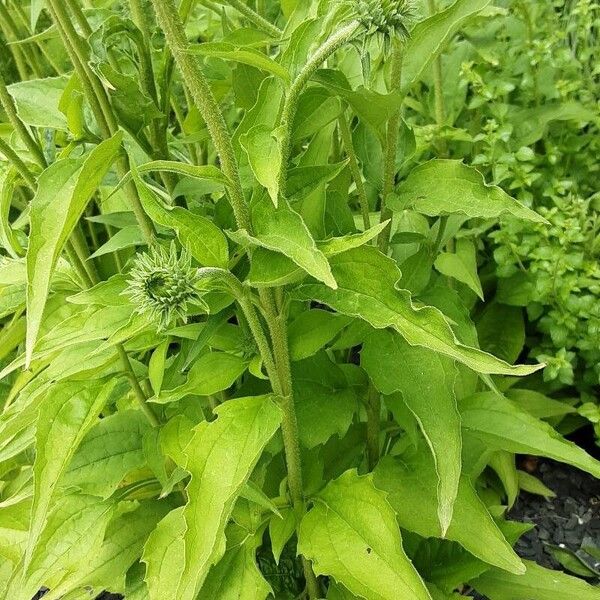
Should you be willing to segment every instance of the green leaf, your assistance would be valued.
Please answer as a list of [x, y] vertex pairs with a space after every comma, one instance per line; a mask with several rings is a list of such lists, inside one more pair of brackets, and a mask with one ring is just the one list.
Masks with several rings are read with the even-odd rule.
[[549, 398], [542, 393], [527, 389], [511, 388], [505, 393], [508, 398], [514, 402], [531, 415], [540, 419], [563, 416], [569, 414], [576, 413], [577, 409], [566, 402]]
[[532, 494], [536, 494], [546, 498], [547, 499], [556, 497], [555, 493], [541, 482], [539, 479], [525, 471], [517, 470], [518, 481], [518, 485], [520, 489]]
[[411, 35], [403, 49], [403, 55], [400, 92], [406, 94], [427, 68], [443, 50], [444, 48], [465, 22], [489, 5], [491, 0], [457, 0], [448, 8], [418, 23], [411, 31]]
[[351, 424], [357, 408], [356, 396], [341, 368], [330, 359], [324, 351], [311, 357], [293, 364], [292, 369], [295, 406], [297, 417], [300, 441], [308, 449], [324, 443], [335, 434], [342, 438]]
[[37, 192], [31, 203], [30, 224], [30, 242], [27, 252], [27, 315], [26, 366], [29, 366], [37, 339], [53, 272], [60, 253], [80, 218], [88, 202], [118, 155], [121, 146], [122, 134], [118, 133], [112, 138], [101, 143], [82, 159], [66, 159], [56, 162], [43, 172], [39, 178]]
[[284, 255], [258, 246], [253, 253], [252, 261], [246, 281], [249, 285], [256, 287], [274, 287], [296, 282], [301, 280], [306, 276], [305, 272], [290, 259]]
[[460, 237], [456, 242], [456, 249], [455, 253], [442, 253], [436, 259], [434, 265], [439, 272], [447, 277], [451, 277], [466, 285], [483, 300], [483, 292], [477, 271], [476, 249], [473, 243], [469, 240]]
[[336, 288], [337, 286], [327, 259], [317, 246], [301, 216], [285, 204], [280, 204], [278, 208], [274, 208], [264, 196], [252, 208], [252, 221], [254, 228], [253, 236], [244, 230], [229, 233], [231, 238], [240, 243], [247, 242], [283, 254], [308, 273], [331, 288]]
[[280, 511], [280, 516], [276, 515], [272, 516], [269, 522], [269, 535], [271, 542], [271, 547], [274, 558], [278, 565], [283, 550], [285, 546], [295, 532], [297, 525], [297, 521], [293, 508], [285, 508]]
[[510, 196], [499, 187], [487, 185], [479, 171], [456, 160], [434, 159], [415, 168], [401, 184], [391, 205], [402, 210], [410, 208], [429, 216], [460, 214], [472, 218], [493, 218], [505, 215], [511, 215], [517, 218], [538, 223], [547, 223], [545, 219]]
[[60, 498], [50, 515], [32, 556], [25, 581], [20, 583], [22, 600], [30, 600], [44, 585], [48, 588], [52, 581], [70, 572], [75, 572], [83, 568], [91, 553], [97, 552], [102, 543], [106, 527], [112, 514], [113, 503], [99, 502], [97, 497], [79, 494], [70, 494]]
[[169, 501], [144, 500], [137, 502], [127, 502], [122, 504], [121, 513], [109, 523], [102, 546], [90, 555], [88, 560], [79, 571], [70, 574], [46, 595], [49, 600], [57, 600], [72, 590], [84, 588], [88, 597], [90, 586], [98, 592], [108, 589], [117, 592], [125, 592], [125, 577], [131, 566], [139, 559], [144, 543], [157, 524], [174, 505]]
[[531, 146], [543, 137], [549, 124], [554, 121], [575, 121], [583, 123], [597, 122], [598, 118], [597, 114], [577, 102], [569, 101], [563, 101], [556, 103], [551, 102], [532, 108], [522, 108], [512, 111], [508, 117], [511, 123], [514, 123], [516, 138], [514, 142], [516, 146]]
[[541, 369], [541, 365], [531, 366], [512, 366], [480, 350], [459, 343], [443, 315], [438, 309], [429, 306], [417, 308], [412, 303], [410, 295], [406, 290], [399, 290], [394, 286], [400, 278], [400, 273], [395, 263], [371, 246], [363, 246], [330, 258], [333, 275], [339, 286], [335, 291], [318, 284], [303, 284], [294, 293], [295, 298], [302, 300], [317, 300], [344, 314], [362, 318], [377, 329], [392, 328], [402, 335], [410, 345], [423, 346], [461, 362], [477, 372], [516, 375], [525, 375]]
[[[454, 503], [458, 492], [461, 469], [461, 454], [462, 448], [461, 427], [454, 388], [458, 373], [455, 364], [449, 359], [423, 348], [410, 346], [397, 334], [385, 330], [372, 332], [366, 340], [361, 355], [361, 363], [378, 390], [387, 395], [401, 392], [404, 402], [416, 418], [434, 457], [436, 476], [438, 480], [437, 493], [438, 513], [442, 534], [445, 534], [451, 522]], [[394, 402], [388, 402], [389, 407], [394, 413]]]
[[126, 227], [117, 231], [106, 243], [102, 245], [92, 254], [90, 258], [95, 258], [123, 249], [138, 246], [145, 245], [146, 241], [139, 226], [135, 225], [136, 226]]
[[278, 178], [279, 168], [282, 159], [280, 145], [270, 128], [264, 125], [256, 125], [250, 129], [240, 137], [240, 143], [246, 152], [253, 172], [257, 180], [262, 186], [266, 188], [275, 207], [278, 207], [278, 197], [279, 191]]
[[290, 325], [288, 329], [290, 356], [293, 361], [305, 359], [313, 355], [334, 339], [337, 334], [349, 323], [350, 319], [342, 315], [320, 309], [312, 309], [301, 313]]
[[527, 571], [521, 575], [514, 575], [494, 569], [488, 571], [470, 583], [474, 588], [494, 600], [512, 600], [523, 598], [531, 600], [600, 600], [600, 589], [594, 587], [578, 578], [567, 575], [559, 571], [546, 569], [530, 561], [524, 561]]
[[100, 420], [86, 435], [72, 459], [68, 468], [64, 474], [62, 484], [67, 487], [74, 487], [88, 494], [108, 498], [116, 489], [127, 474], [145, 465], [145, 456], [143, 450], [143, 436], [151, 428], [144, 415], [139, 410], [124, 410], [116, 413]]
[[292, 204], [295, 202], [303, 200], [321, 186], [335, 179], [347, 165], [347, 160], [336, 164], [318, 165], [308, 167], [304, 166], [292, 168], [288, 171], [287, 192], [287, 199]]
[[486, 306], [478, 317], [476, 325], [481, 348], [511, 363], [515, 361], [520, 355], [525, 343], [525, 325], [523, 317], [523, 312], [520, 308], [492, 302]]
[[25, 562], [27, 568], [46, 522], [47, 515], [55, 489], [79, 445], [96, 420], [103, 407], [119, 388], [114, 385], [118, 380], [113, 379], [105, 384], [100, 380], [65, 382], [55, 384], [40, 406], [36, 435], [36, 455], [33, 469], [34, 477], [33, 502], [29, 540]]
[[67, 122], [65, 116], [59, 109], [60, 100], [70, 78], [61, 76], [54, 78], [36, 79], [14, 83], [8, 86], [8, 90], [15, 103], [19, 117], [25, 124], [35, 127], [48, 128], [67, 131]]
[[208, 352], [199, 358], [191, 367], [186, 382], [182, 385], [172, 389], [163, 390], [150, 401], [162, 404], [176, 401], [190, 394], [204, 396], [212, 395], [227, 389], [244, 373], [248, 366], [249, 360], [236, 355], [223, 352]]
[[200, 597], [209, 598], [213, 600], [263, 600], [273, 591], [259, 570], [256, 563], [254, 545], [245, 530], [233, 531], [230, 527], [227, 537], [228, 547], [223, 557], [210, 571], [200, 593]]
[[548, 424], [532, 416], [520, 408], [515, 402], [491, 392], [477, 393], [458, 402], [464, 431], [483, 441], [492, 447], [518, 453], [545, 456], [569, 464], [600, 478], [600, 463], [575, 444], [565, 439]]
[[371, 227], [371, 228], [364, 232], [337, 237], [317, 242], [320, 249], [327, 257], [332, 256], [366, 244], [370, 241], [378, 236], [380, 232], [386, 228], [390, 221], [388, 220]]
[[202, 265], [226, 268], [229, 260], [229, 254], [227, 240], [219, 228], [209, 219], [178, 206], [166, 206], [158, 197], [136, 174], [134, 179], [144, 210], [153, 221], [160, 225], [171, 228], [175, 231], [183, 246], [187, 247], [195, 259]]
[[394, 511], [386, 499], [386, 494], [375, 487], [371, 476], [359, 477], [355, 471], [348, 471], [339, 478], [329, 483], [326, 488], [315, 497], [313, 507], [302, 520], [299, 531], [298, 552], [310, 559], [316, 573], [330, 576], [353, 593], [374, 600], [396, 600], [400, 598], [432, 600], [422, 580], [404, 552]]
[[[423, 537], [443, 537], [436, 509], [436, 480], [434, 463], [430, 453], [422, 446], [411, 457], [405, 453], [399, 460], [389, 456], [381, 460], [375, 471], [375, 482], [377, 486], [389, 493], [389, 501], [397, 513], [400, 526]], [[522, 573], [524, 569], [520, 559], [513, 550], [490, 515], [485, 505], [476, 493], [469, 479], [464, 474], [460, 480], [451, 523], [445, 535], [446, 539], [454, 541], [481, 560], [511, 572]]]
[[201, 44], [192, 45], [188, 48], [188, 52], [198, 55], [217, 58], [234, 61], [249, 65], [277, 76], [285, 81], [289, 81], [290, 76], [287, 70], [281, 65], [274, 61], [265, 54], [253, 48], [239, 48], [232, 44], [224, 42], [205, 42]]
[[237, 498], [252, 472], [265, 446], [279, 428], [281, 413], [269, 396], [233, 399], [215, 409], [218, 417], [214, 422], [200, 424], [186, 449], [187, 461], [185, 467], [191, 474], [191, 480], [187, 488], [188, 503], [169, 514], [151, 535], [144, 549], [143, 560], [147, 566], [146, 580], [148, 584], [151, 600], [162, 600], [166, 597], [174, 597], [180, 600], [194, 600], [210, 569], [225, 553], [225, 527]]

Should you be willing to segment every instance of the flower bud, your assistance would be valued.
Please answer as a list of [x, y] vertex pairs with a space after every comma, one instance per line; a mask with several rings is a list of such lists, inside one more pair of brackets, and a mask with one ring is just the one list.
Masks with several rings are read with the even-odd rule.
[[157, 245], [153, 246], [148, 253], [138, 255], [130, 272], [126, 293], [135, 306], [138, 313], [147, 315], [156, 322], [161, 330], [166, 328], [178, 317], [186, 321], [188, 303], [202, 303], [199, 293], [195, 287], [197, 269], [192, 267], [191, 256], [185, 248], [179, 255], [176, 246], [173, 241], [167, 249]]

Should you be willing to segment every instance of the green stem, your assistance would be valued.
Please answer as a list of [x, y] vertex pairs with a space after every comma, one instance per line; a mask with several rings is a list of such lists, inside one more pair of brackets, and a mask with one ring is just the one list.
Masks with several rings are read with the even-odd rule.
[[290, 86], [284, 102], [280, 123], [282, 132], [281, 143], [281, 161], [280, 170], [278, 175], [279, 193], [284, 197], [286, 196], [287, 178], [287, 173], [291, 155], [291, 148], [292, 128], [297, 109], [300, 96], [305, 86], [317, 70], [329, 57], [346, 44], [354, 37], [360, 25], [357, 21], [352, 21], [340, 29], [330, 37], [308, 58], [307, 62]]
[[[20, 80], [24, 81], [28, 79], [28, 74], [25, 60], [22, 53], [22, 49], [18, 45], [9, 43], [3, 47], [8, 50], [15, 63], [18, 75]], [[10, 33], [5, 23], [2, 19], [0, 14], [0, 30], [5, 40], [10, 42], [13, 41]]]
[[366, 408], [367, 410], [367, 450], [368, 467], [371, 472], [378, 463], [380, 455], [380, 423], [381, 403], [379, 391], [371, 384], [368, 391]]
[[40, 168], [46, 168], [47, 163], [41, 148], [18, 115], [16, 109], [13, 98], [8, 91], [4, 80], [0, 74], [0, 103], [8, 117], [9, 121], [25, 145]]
[[[398, 145], [399, 131], [401, 116], [400, 105], [398, 109], [388, 121], [384, 165], [383, 184], [380, 215], [380, 223], [392, 219], [392, 212], [388, 206], [388, 199], [394, 189], [396, 170], [396, 157]], [[394, 40], [391, 61], [391, 92], [396, 90], [400, 87], [402, 60], [401, 45], [398, 40]], [[379, 235], [378, 242], [379, 247], [382, 253], [387, 254], [389, 248], [391, 229], [391, 221]]]
[[[0, 19], [5, 29], [9, 34], [10, 41], [15, 42], [20, 40], [20, 32], [12, 16], [3, 2], [0, 2]], [[34, 76], [38, 78], [44, 77], [38, 61], [38, 58], [33, 48], [31, 48], [28, 44], [24, 44], [20, 49], [28, 63]]]
[[246, 17], [250, 22], [254, 24], [257, 28], [262, 30], [274, 38], [280, 39], [283, 34], [282, 30], [267, 20], [243, 2], [240, 0], [226, 0], [226, 3]]
[[356, 187], [363, 220], [364, 229], [367, 230], [371, 227], [370, 218], [370, 212], [368, 199], [356, 153], [353, 144], [352, 135], [348, 121], [344, 111], [339, 118], [339, 127], [342, 140], [346, 154], [349, 160], [349, 167]]
[[4, 154], [9, 161], [19, 173], [27, 185], [33, 190], [35, 190], [37, 185], [35, 178], [27, 166], [11, 147], [0, 137], [0, 153]]
[[226, 123], [216, 99], [205, 77], [200, 63], [197, 57], [187, 52], [188, 44], [183, 24], [173, 0], [152, 0], [158, 23], [164, 33], [169, 48], [197, 107], [204, 119], [220, 159], [222, 171], [229, 180], [228, 188], [230, 201], [234, 212], [238, 228], [251, 230], [251, 224], [248, 206], [244, 196], [238, 167], [230, 135]]
[[[101, 82], [91, 70], [87, 64], [87, 49], [84, 41], [79, 36], [72, 25], [69, 14], [60, 0], [47, 0], [47, 5], [60, 34], [66, 49], [82, 84], [86, 98], [90, 104], [104, 138], [107, 139], [113, 136], [118, 130], [118, 124], [114, 115], [109, 99]], [[124, 188], [125, 193], [147, 243], [151, 243], [155, 234], [153, 225], [143, 209], [133, 181], [129, 181]], [[120, 180], [130, 171], [128, 158], [126, 154], [122, 153], [117, 162], [117, 172]]]
[[[433, 65], [434, 87], [435, 119], [438, 126], [438, 130], [444, 125], [445, 119], [445, 111], [443, 91], [442, 62], [442, 58], [440, 54], [434, 61]], [[445, 140], [438, 139], [437, 143], [439, 154], [443, 156], [446, 155], [447, 151]], [[437, 12], [437, 9], [435, 0], [428, 0], [428, 8], [431, 16]]]
[[125, 349], [121, 343], [116, 346], [120, 357], [122, 365], [133, 389], [134, 394], [140, 408], [149, 422], [154, 427], [158, 427], [160, 423], [156, 415], [151, 407], [147, 402], [147, 399], [132, 368], [130, 360]]

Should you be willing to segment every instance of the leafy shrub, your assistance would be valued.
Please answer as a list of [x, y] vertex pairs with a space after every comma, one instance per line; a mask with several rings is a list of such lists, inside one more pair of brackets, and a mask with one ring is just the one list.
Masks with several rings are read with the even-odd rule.
[[[48, 598], [83, 597], [107, 589], [131, 598], [312, 598], [423, 599], [454, 598], [475, 589], [491, 598], [598, 598], [597, 587], [520, 559], [511, 547], [530, 525], [510, 521], [505, 514], [521, 487], [538, 492], [541, 485], [516, 469], [515, 453], [547, 456], [600, 476], [600, 464], [550, 426], [574, 408], [532, 391], [519, 378], [540, 370], [542, 364], [514, 365], [524, 349], [524, 329], [520, 309], [492, 302], [482, 305], [485, 281], [478, 274], [479, 234], [509, 217], [511, 224], [494, 235], [497, 246], [532, 231], [551, 242], [555, 213], [532, 210], [459, 159], [455, 149], [469, 137], [445, 122], [453, 82], [444, 83], [444, 61], [469, 39], [458, 33], [480, 30], [507, 17], [484, 0], [458, 0], [447, 7], [396, 0], [354, 2], [182, 2], [178, 9], [172, 0], [87, 3], [51, 0], [43, 4], [0, 3], [0, 27], [12, 44], [5, 46], [20, 80], [0, 85], [0, 98], [6, 117], [0, 148], [5, 159], [0, 197], [2, 414], [0, 418], [0, 581], [5, 597], [27, 600], [45, 586]], [[407, 112], [426, 105], [431, 90], [433, 111], [425, 124]]]

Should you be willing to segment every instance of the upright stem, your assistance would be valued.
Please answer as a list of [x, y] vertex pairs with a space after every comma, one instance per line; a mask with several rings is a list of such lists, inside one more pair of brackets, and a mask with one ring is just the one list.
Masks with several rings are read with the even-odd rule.
[[371, 384], [368, 390], [366, 411], [367, 409], [367, 450], [368, 467], [371, 472], [378, 463], [380, 455], [380, 423], [381, 403], [379, 391]]
[[[397, 110], [388, 122], [384, 163], [383, 185], [382, 194], [380, 216], [380, 223], [392, 218], [392, 212], [387, 205], [389, 197], [394, 189], [396, 170], [396, 157], [398, 145], [399, 131], [401, 116], [400, 105]], [[391, 61], [391, 91], [397, 90], [400, 84], [402, 60], [401, 45], [396, 38], [393, 42], [393, 47]], [[390, 223], [380, 234], [378, 240], [378, 244], [382, 253], [387, 254], [389, 248], [391, 229], [391, 220]]]
[[205, 121], [221, 162], [221, 169], [230, 182], [228, 187], [230, 199], [238, 227], [244, 229], [251, 230], [251, 224], [248, 206], [243, 193], [239, 171], [230, 135], [227, 126], [216, 99], [203, 73], [200, 62], [197, 57], [187, 52], [188, 43], [182, 22], [173, 0], [152, 0], [158, 23], [165, 35], [167, 43], [178, 67], [197, 107]]
[[280, 196], [286, 197], [287, 177], [287, 172], [291, 155], [291, 143], [293, 123], [297, 110], [300, 95], [307, 83], [324, 61], [346, 44], [354, 37], [360, 25], [357, 21], [352, 21], [340, 29], [324, 42], [309, 59], [291, 85], [289, 89], [284, 102], [280, 124], [282, 132], [281, 145], [281, 163], [278, 178]]
[[342, 140], [346, 154], [349, 160], [349, 165], [352, 176], [356, 186], [360, 206], [363, 220], [364, 229], [367, 230], [371, 227], [370, 218], [370, 212], [368, 199], [357, 157], [353, 144], [352, 135], [348, 121], [344, 112], [342, 112], [339, 118], [339, 127]]
[[[442, 64], [442, 57], [440, 55], [435, 58], [433, 65], [434, 85], [435, 119], [439, 129], [445, 123], [445, 111], [443, 91]], [[439, 152], [442, 156], [446, 154], [446, 145], [444, 140], [438, 139], [437, 143]], [[428, 0], [428, 7], [430, 15], [434, 15], [437, 11], [436, 2], [435, 0]]]
[[[47, 5], [60, 34], [66, 49], [82, 84], [86, 98], [90, 104], [103, 136], [106, 139], [112, 136], [119, 128], [108, 97], [102, 84], [98, 78], [87, 65], [87, 49], [71, 23], [70, 16], [62, 2], [58, 0], [47, 0]], [[126, 195], [147, 243], [151, 243], [155, 233], [153, 225], [143, 209], [133, 181], [129, 181], [123, 189]], [[123, 152], [117, 162], [117, 172], [121, 179], [130, 171], [128, 157]]]

